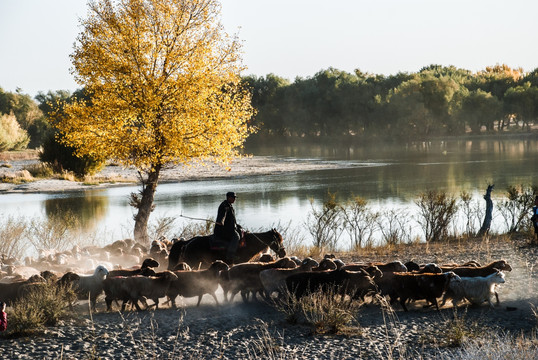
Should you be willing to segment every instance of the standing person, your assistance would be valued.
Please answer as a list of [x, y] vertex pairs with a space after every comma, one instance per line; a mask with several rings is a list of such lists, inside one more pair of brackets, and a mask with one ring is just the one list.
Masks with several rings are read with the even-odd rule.
[[233, 263], [236, 252], [239, 244], [240, 236], [239, 234], [240, 228], [237, 224], [235, 215], [235, 211], [232, 205], [235, 202], [236, 196], [235, 192], [229, 192], [226, 194], [226, 198], [219, 206], [214, 229], [214, 234], [219, 238], [229, 242], [226, 259], [229, 263]]
[[538, 242], [538, 196], [535, 197], [534, 205], [532, 209], [532, 214], [531, 220], [533, 223], [533, 224], [535, 235], [534, 241], [537, 242]]
[[7, 328], [7, 313], [5, 312], [6, 308], [6, 303], [4, 302], [0, 302], [0, 332], [3, 331], [5, 331]]

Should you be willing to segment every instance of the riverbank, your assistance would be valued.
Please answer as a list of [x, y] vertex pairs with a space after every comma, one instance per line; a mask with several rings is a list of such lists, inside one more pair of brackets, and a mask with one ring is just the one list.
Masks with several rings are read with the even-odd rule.
[[[125, 168], [111, 163], [94, 176], [88, 177], [82, 181], [76, 181], [58, 177], [44, 178], [33, 178], [27, 169], [40, 163], [36, 155], [28, 158], [0, 158], [0, 179], [4, 179], [0, 184], [0, 193], [25, 193], [78, 191], [88, 189], [130, 185], [138, 182], [138, 174], [135, 168]], [[302, 160], [288, 158], [267, 156], [251, 156], [236, 159], [231, 163], [228, 169], [213, 163], [201, 164], [194, 163], [188, 166], [179, 165], [167, 168], [161, 172], [160, 183], [180, 182], [194, 180], [228, 178], [261, 175], [274, 175], [286, 173], [293, 173], [316, 170], [344, 168], [345, 164], [316, 159]]]

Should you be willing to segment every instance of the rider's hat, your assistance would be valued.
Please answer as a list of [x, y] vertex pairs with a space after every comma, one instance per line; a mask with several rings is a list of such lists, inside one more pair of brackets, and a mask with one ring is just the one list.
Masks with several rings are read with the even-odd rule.
[[227, 198], [230, 197], [236, 198], [237, 196], [235, 192], [227, 192], [226, 195]]

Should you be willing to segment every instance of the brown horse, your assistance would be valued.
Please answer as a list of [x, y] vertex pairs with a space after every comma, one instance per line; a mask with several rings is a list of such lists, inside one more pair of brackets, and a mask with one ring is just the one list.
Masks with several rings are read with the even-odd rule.
[[[172, 247], [169, 254], [169, 260], [168, 269], [171, 270], [176, 266], [178, 262], [185, 262], [193, 268], [205, 268], [217, 260], [226, 261], [226, 249], [220, 250], [214, 250], [210, 249], [210, 245], [211, 235], [207, 236], [198, 236], [189, 240], [176, 242]], [[269, 231], [260, 233], [253, 233], [247, 232], [244, 234], [245, 246], [238, 248], [236, 255], [237, 259], [236, 263], [246, 262], [256, 255], [269, 249], [273, 250], [279, 257], [284, 257], [286, 254], [283, 244], [282, 236], [274, 229]]]

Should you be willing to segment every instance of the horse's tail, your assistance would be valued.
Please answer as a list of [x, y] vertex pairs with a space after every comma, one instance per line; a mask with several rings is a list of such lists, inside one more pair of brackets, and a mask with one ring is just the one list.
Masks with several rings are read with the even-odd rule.
[[168, 258], [168, 270], [172, 271], [178, 263], [183, 256], [187, 245], [189, 241], [181, 240], [173, 244], [170, 250]]

